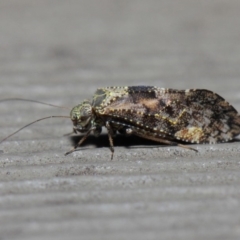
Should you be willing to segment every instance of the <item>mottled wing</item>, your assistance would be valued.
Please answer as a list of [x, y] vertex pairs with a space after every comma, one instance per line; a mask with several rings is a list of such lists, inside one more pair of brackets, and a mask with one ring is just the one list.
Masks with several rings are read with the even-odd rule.
[[240, 133], [240, 117], [235, 109], [220, 96], [210, 91], [197, 89], [187, 90], [181, 90], [167, 89], [148, 86], [134, 86], [132, 87], [113, 87], [98, 89], [93, 98], [93, 108], [96, 114], [103, 119], [112, 123], [115, 129], [128, 128], [133, 129], [135, 133], [139, 132], [141, 136], [147, 135], [155, 138], [177, 139], [183, 141], [195, 143], [212, 143], [229, 141]]

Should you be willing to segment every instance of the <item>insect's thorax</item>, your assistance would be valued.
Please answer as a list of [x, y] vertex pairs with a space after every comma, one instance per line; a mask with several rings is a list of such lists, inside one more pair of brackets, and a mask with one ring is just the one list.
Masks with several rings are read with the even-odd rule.
[[[144, 86], [142, 87], [111, 87], [99, 89], [96, 92], [93, 97], [92, 106], [95, 112], [102, 114], [107, 113], [110, 109], [118, 111], [132, 110], [138, 110], [143, 112], [147, 109], [151, 110], [151, 112], [159, 112], [166, 104], [164, 103], [168, 101], [168, 97], [166, 94], [162, 98], [160, 88], [156, 89], [152, 86], [151, 88]], [[163, 88], [162, 90], [163, 94], [165, 91]], [[161, 102], [160, 100], [161, 97]]]
[[114, 102], [118, 99], [128, 94], [127, 89], [128, 88], [124, 88], [120, 87], [118, 88], [113, 88], [115, 89], [110, 88], [106, 88], [98, 89], [95, 93], [93, 97], [92, 105], [93, 109], [97, 112], [101, 112], [107, 106]]

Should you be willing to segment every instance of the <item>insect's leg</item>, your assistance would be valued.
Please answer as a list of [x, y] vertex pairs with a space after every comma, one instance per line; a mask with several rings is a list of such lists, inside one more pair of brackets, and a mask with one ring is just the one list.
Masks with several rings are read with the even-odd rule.
[[126, 129], [126, 133], [129, 134], [133, 134], [138, 136], [141, 137], [152, 140], [158, 142], [169, 145], [176, 146], [184, 148], [195, 151], [196, 152], [197, 152], [199, 151], [194, 148], [192, 148], [186, 145], [180, 144], [176, 142], [166, 139], [162, 138], [157, 138], [153, 136], [149, 135], [147, 136], [146, 134], [142, 134], [138, 132], [131, 128], [127, 128], [129, 129]]
[[195, 151], [196, 152], [198, 152], [198, 150], [194, 148], [192, 148], [186, 145], [180, 144], [176, 142], [164, 139], [158, 139], [158, 142], [164, 143], [164, 144], [176, 146], [184, 148]]
[[73, 152], [85, 141], [92, 131], [96, 130], [96, 127], [94, 127], [90, 129], [89, 130], [81, 139], [78, 143], [79, 144], [77, 144], [69, 151], [64, 154], [67, 155]]
[[74, 127], [73, 130], [71, 133], [68, 133], [63, 135], [64, 137], [72, 135], [73, 133], [77, 134], [77, 131]]
[[110, 125], [110, 124], [107, 120], [106, 125], [106, 127], [108, 131], [109, 142], [110, 144], [110, 149], [112, 153], [111, 157], [111, 161], [113, 159], [114, 149], [113, 138], [114, 132], [111, 126]]

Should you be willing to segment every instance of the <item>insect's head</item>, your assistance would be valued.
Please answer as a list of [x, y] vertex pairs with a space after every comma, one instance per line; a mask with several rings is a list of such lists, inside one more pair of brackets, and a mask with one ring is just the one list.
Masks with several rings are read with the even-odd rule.
[[92, 112], [92, 107], [91, 103], [87, 100], [84, 100], [82, 103], [76, 106], [72, 109], [70, 113], [70, 117], [73, 123], [74, 129], [74, 131], [83, 132], [85, 132], [89, 130], [91, 126]]

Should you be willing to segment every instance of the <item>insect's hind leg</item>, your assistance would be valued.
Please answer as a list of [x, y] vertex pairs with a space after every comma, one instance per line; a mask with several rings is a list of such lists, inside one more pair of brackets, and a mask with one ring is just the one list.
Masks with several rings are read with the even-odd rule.
[[181, 147], [187, 149], [192, 150], [196, 152], [198, 152], [198, 150], [194, 148], [190, 147], [186, 145], [180, 144], [176, 142], [163, 139], [160, 140], [164, 140], [161, 142], [163, 143], [175, 146]]
[[198, 150], [194, 148], [192, 148], [186, 145], [180, 144], [174, 141], [162, 138], [157, 138], [154, 136], [141, 133], [138, 132], [131, 128], [127, 128], [126, 131], [126, 133], [130, 135], [131, 134], [133, 134], [140, 137], [151, 140], [165, 144], [169, 145], [176, 146], [184, 148], [195, 151], [196, 152], [198, 152]]

